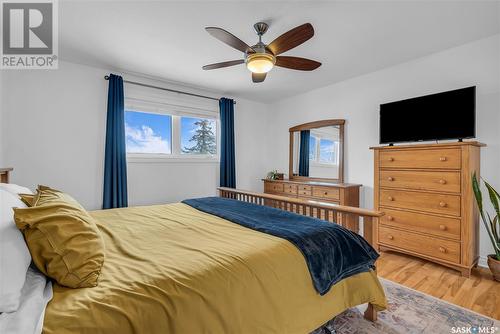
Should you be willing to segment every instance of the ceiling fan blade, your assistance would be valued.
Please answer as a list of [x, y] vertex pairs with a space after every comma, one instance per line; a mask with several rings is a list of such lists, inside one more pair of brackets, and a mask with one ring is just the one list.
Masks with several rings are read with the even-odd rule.
[[252, 81], [255, 83], [259, 83], [264, 81], [267, 73], [252, 73]]
[[242, 52], [253, 51], [253, 49], [244, 42], [232, 34], [225, 30], [220, 28], [214, 27], [206, 27], [205, 30], [211, 35], [226, 44]]
[[210, 64], [206, 65], [201, 68], [204, 70], [209, 70], [227, 67], [236, 65], [244, 63], [244, 60], [242, 59], [240, 60], [235, 60], [222, 62]]
[[303, 43], [309, 39], [314, 36], [314, 31], [313, 26], [309, 23], [305, 23], [283, 34], [270, 43], [268, 47], [274, 55], [278, 55], [298, 46]]
[[316, 61], [304, 58], [288, 56], [277, 56], [275, 65], [286, 68], [297, 70], [307, 71], [311, 71], [321, 66], [321, 63]]

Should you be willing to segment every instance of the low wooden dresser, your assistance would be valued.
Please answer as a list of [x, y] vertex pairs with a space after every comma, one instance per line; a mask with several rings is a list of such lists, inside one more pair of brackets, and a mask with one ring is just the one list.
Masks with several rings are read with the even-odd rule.
[[472, 189], [471, 176], [475, 171], [479, 178], [480, 156], [480, 147], [485, 145], [477, 141], [450, 143], [372, 147], [375, 153], [374, 194], [374, 208], [385, 213], [374, 227], [375, 244], [382, 250], [386, 249], [410, 254], [457, 269], [466, 277], [470, 276], [471, 269], [477, 264], [478, 256], [479, 218]]
[[[263, 179], [264, 183], [264, 193], [309, 200], [315, 200], [323, 202], [332, 203], [346, 206], [359, 207], [359, 192], [360, 184], [337, 183], [310, 181], [286, 180], [275, 180]], [[345, 217], [342, 225], [354, 231], [359, 231], [358, 220], [351, 217]]]

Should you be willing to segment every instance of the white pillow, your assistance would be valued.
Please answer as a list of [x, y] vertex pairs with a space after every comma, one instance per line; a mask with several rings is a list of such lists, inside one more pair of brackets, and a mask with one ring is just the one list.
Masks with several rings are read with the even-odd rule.
[[10, 193], [15, 194], [13, 195], [22, 194], [33, 194], [33, 193], [29, 188], [17, 185], [16, 184], [0, 183], [0, 189], [3, 189]]
[[12, 312], [17, 310], [19, 306], [22, 288], [25, 282], [27, 272], [31, 261], [31, 257], [23, 236], [15, 224], [13, 217], [13, 207], [27, 207], [16, 195], [9, 192], [4, 189], [0, 188], [0, 313], [5, 312]]
[[42, 332], [45, 311], [47, 303], [52, 299], [53, 293], [51, 283], [44, 274], [31, 265], [27, 272], [26, 281], [22, 290], [21, 302], [17, 311], [8, 313], [5, 312], [0, 314], [0, 333], [11, 334], [41, 334]]

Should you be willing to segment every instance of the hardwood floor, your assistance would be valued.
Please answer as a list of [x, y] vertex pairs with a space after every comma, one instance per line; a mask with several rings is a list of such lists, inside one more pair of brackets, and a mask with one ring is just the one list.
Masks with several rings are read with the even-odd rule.
[[477, 268], [473, 269], [473, 273], [469, 279], [460, 276], [459, 272], [449, 268], [442, 266], [414, 257], [390, 252], [382, 252], [381, 256], [377, 262], [377, 271], [379, 276], [446, 301], [463, 307], [496, 319], [500, 320], [500, 282], [494, 281], [488, 268]]

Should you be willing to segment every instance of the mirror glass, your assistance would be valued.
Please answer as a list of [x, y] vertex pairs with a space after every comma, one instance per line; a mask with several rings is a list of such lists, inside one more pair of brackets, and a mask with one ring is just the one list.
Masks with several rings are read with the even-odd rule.
[[335, 125], [331, 126], [327, 126], [298, 131], [293, 131], [293, 152], [292, 156], [293, 162], [293, 176], [298, 176], [315, 178], [342, 179], [340, 175], [341, 153], [342, 141], [340, 127], [343, 125]]

